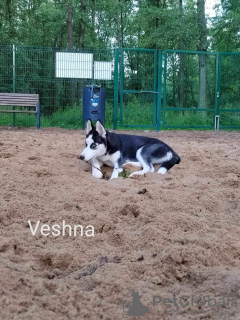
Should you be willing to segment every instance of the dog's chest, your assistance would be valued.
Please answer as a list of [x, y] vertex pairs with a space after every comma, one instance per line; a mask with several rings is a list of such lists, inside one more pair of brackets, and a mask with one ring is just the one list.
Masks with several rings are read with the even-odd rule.
[[98, 157], [99, 160], [105, 164], [109, 166], [114, 166], [118, 161], [120, 157], [120, 151], [118, 151], [112, 154], [108, 154]]

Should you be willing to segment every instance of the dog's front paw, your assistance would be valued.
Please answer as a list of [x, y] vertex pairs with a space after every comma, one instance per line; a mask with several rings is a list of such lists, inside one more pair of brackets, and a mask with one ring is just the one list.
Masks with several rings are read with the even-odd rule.
[[111, 176], [109, 180], [115, 179], [119, 177], [116, 176]]
[[122, 166], [123, 169], [128, 169], [128, 170], [132, 169], [132, 167], [131, 163], [124, 163]]
[[92, 173], [92, 175], [96, 178], [101, 179], [103, 176], [102, 172], [99, 170], [94, 170]]
[[160, 170], [159, 168], [158, 173], [162, 174], [166, 174], [168, 170], [164, 167], [160, 167]]
[[110, 179], [113, 179], [118, 178], [118, 172], [114, 171], [112, 174]]
[[145, 172], [141, 171], [137, 171], [132, 173], [129, 175], [129, 178], [134, 179], [140, 179], [140, 177], [145, 177]]
[[134, 179], [138, 179], [139, 178], [139, 174], [136, 174], [135, 172], [131, 174], [130, 173], [129, 178]]

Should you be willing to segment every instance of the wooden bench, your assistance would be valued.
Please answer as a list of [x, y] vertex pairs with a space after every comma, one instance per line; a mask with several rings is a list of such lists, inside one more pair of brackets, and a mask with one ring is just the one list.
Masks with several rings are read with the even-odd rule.
[[37, 129], [41, 128], [40, 127], [40, 108], [39, 95], [37, 94], [32, 94], [12, 93], [0, 93], [0, 106], [11, 106], [16, 107], [14, 106], [21, 107], [35, 107], [35, 110], [18, 110], [12, 109], [14, 110], [4, 109], [0, 109], [0, 113], [12, 113], [16, 114], [17, 113], [21, 113], [36, 114], [37, 116]]

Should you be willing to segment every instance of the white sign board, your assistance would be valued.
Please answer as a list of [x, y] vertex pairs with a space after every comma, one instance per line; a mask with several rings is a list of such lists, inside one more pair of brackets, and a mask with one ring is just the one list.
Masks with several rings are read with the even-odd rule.
[[63, 78], [79, 78], [92, 79], [93, 75], [93, 54], [91, 53], [78, 53], [60, 52], [56, 52], [56, 66], [55, 73], [56, 77]]
[[94, 79], [105, 80], [112, 80], [112, 63], [110, 62], [95, 61], [94, 64]]

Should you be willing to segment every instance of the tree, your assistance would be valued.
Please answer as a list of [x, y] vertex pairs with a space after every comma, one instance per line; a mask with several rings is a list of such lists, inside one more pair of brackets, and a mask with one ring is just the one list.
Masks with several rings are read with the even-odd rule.
[[73, 29], [72, 12], [72, 7], [71, 3], [68, 3], [67, 8], [67, 21], [68, 37], [68, 48], [71, 49], [73, 48]]
[[215, 18], [212, 18], [211, 38], [212, 46], [213, 50], [222, 51], [239, 51], [240, 45], [239, 31], [240, 19], [240, 0], [223, 0], [220, 5], [216, 6], [217, 14]]
[[86, 27], [85, 23], [86, 7], [85, 0], [80, 0], [80, 12], [79, 29], [79, 46], [81, 49], [84, 48], [85, 33], [85, 29]]
[[[205, 13], [205, 0], [197, 0], [197, 9], [198, 21], [199, 37], [199, 41], [197, 50], [200, 51], [206, 52], [208, 47], [207, 34], [207, 27]], [[199, 54], [199, 100], [198, 107], [201, 108], [206, 108], [207, 106], [207, 62], [206, 58], [207, 58], [206, 54], [202, 53], [204, 54]]]
[[[184, 54], [180, 54], [180, 78], [179, 89], [180, 107], [183, 108], [184, 106]], [[179, 11], [180, 27], [182, 31], [183, 25], [183, 4], [182, 0], [179, 0]], [[180, 50], [184, 50], [184, 46], [183, 35], [184, 34], [180, 33], [179, 48]]]

